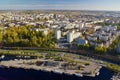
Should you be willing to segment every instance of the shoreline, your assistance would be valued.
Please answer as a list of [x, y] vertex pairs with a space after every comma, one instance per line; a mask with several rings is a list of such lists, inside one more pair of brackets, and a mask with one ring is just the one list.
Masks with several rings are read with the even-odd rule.
[[105, 67], [115, 72], [120, 72], [120, 66], [119, 65], [107, 62], [103, 63], [106, 65]]
[[[110, 80], [115, 73], [113, 72], [112, 72], [106, 68], [105, 67], [101, 68], [100, 73], [100, 75], [95, 77], [91, 77], [85, 76], [82, 77], [74, 75], [62, 74], [50, 72], [46, 72], [38, 70], [30, 69], [17, 68], [13, 68], [9, 67], [11, 68], [0, 68], [0, 73], [1, 71], [0, 76], [6, 79], [7, 80], [14, 80], [12, 79], [17, 80], [90, 80], [88, 79], [93, 80]], [[5, 77], [1, 75], [5, 75], [7, 77]], [[8, 76], [11, 75], [10, 77]], [[27, 77], [24, 77], [25, 76]]]
[[[66, 70], [68, 69], [64, 70], [66, 69], [61, 69], [58, 67], [52, 67], [52, 68], [48, 66], [44, 67], [46, 66], [42, 67], [44, 66], [39, 66], [31, 65], [21, 64], [21, 62], [25, 61], [23, 60], [18, 60], [20, 61], [2, 61], [0, 64], [2, 66], [9, 68], [10, 67], [17, 68], [30, 69], [39, 70], [47, 72], [52, 72], [60, 74], [74, 75], [81, 77], [85, 76], [94, 77], [99, 75], [99, 72], [102, 67], [103, 66], [99, 66], [95, 69], [97, 70], [93, 70], [93, 73], [89, 73], [85, 72], [83, 73], [78, 71], [80, 70]], [[28, 61], [30, 60], [25, 60], [27, 62]], [[32, 61], [34, 61], [33, 59]], [[13, 64], [14, 62], [14, 66]]]

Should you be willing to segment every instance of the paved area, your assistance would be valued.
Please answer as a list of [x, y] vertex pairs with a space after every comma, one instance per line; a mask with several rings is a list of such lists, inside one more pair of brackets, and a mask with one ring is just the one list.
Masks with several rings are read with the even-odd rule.
[[[48, 61], [50, 60], [37, 59], [34, 59], [30, 60], [17, 60], [3, 61], [0, 63], [0, 65], [7, 67], [13, 67], [17, 68], [32, 69], [39, 70], [51, 72], [52, 71], [56, 73], [61, 73], [59, 74], [63, 73], [71, 75], [73, 74], [77, 74], [78, 75], [79, 74], [81, 76], [85, 75], [86, 76], [96, 76], [96, 75], [99, 71], [101, 67], [101, 66], [93, 62], [85, 60], [79, 59], [80, 60], [75, 60], [80, 62], [82, 62], [80, 63], [86, 62], [90, 64], [90, 65], [87, 66], [83, 65], [83, 70], [69, 70], [60, 68], [60, 65], [56, 66], [57, 67], [49, 66], [44, 66], [42, 65], [38, 66], [35, 64], [27, 64], [30, 63], [35, 63], [37, 61], [42, 61], [43, 62]], [[61, 64], [65, 62], [59, 62]], [[53, 62], [55, 62], [54, 60]]]

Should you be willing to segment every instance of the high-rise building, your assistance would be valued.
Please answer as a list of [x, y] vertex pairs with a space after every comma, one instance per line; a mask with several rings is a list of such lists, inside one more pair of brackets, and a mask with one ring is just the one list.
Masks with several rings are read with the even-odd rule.
[[67, 35], [67, 42], [71, 43], [73, 40], [73, 33], [69, 32]]
[[60, 30], [56, 30], [55, 33], [55, 38], [59, 40], [61, 37], [61, 31]]
[[81, 33], [79, 32], [71, 31], [73, 32], [68, 32], [67, 37], [67, 42], [71, 43], [73, 40], [79, 37], [80, 37]]

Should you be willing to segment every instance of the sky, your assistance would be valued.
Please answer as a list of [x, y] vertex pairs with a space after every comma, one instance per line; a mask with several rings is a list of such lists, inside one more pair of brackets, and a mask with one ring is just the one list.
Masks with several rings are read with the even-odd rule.
[[120, 11], [120, 0], [0, 0], [0, 10], [10, 10], [8, 9], [13, 10], [41, 10], [45, 9], [60, 10], [101, 10], [116, 11]]

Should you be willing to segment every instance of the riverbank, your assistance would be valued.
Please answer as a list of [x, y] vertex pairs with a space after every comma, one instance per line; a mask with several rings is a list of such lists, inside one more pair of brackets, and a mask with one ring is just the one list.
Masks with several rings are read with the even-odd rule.
[[[39, 59], [36, 59], [32, 60], [16, 60], [6, 61], [2, 61], [0, 64], [2, 66], [9, 67], [7, 68], [11, 67], [18, 68], [31, 69], [40, 70], [44, 71], [51, 72], [51, 71], [57, 73], [62, 74], [62, 73], [70, 75], [74, 75], [82, 77], [83, 76], [89, 76], [94, 77], [100, 74], [99, 73], [99, 72], [102, 67], [99, 65], [95, 63], [88, 61], [90, 62], [80, 59], [82, 60], [78, 60], [82, 63], [82, 65], [78, 64], [77, 66], [70, 65], [66, 62], [62, 62], [47, 60]], [[87, 63], [86, 62], [90, 64], [88, 65], [89, 64], [83, 65], [83, 63]]]
[[112, 69], [111, 70], [116, 72], [120, 72], [120, 65], [115, 64], [107, 62], [104, 62], [104, 63], [108, 69]]
[[[22, 56], [27, 57], [34, 56], [35, 59], [40, 58], [48, 59], [58, 61], [63, 61], [64, 60], [72, 63], [72, 65], [74, 65], [79, 62], [75, 60], [78, 60], [83, 58], [79, 55], [80, 56], [77, 55], [76, 57], [76, 54], [67, 53], [59, 52], [53, 52], [49, 51], [41, 52], [38, 50], [0, 50], [0, 54], [3, 55], [9, 55], [7, 54], [14, 55], [15, 56], [16, 54], [16, 59], [19, 59], [17, 58]], [[106, 62], [107, 63], [103, 63], [107, 66], [106, 67], [113, 71], [118, 72], [120, 72], [120, 66], [119, 65]], [[84, 61], [87, 60], [87, 61], [91, 61], [90, 59], [91, 58], [83, 57], [84, 59]], [[54, 70], [54, 72], [58, 73], [62, 73], [62, 69], [61, 72], [58, 70]], [[84, 75], [78, 74], [79, 70], [76, 75], [75, 73], [75, 75], [80, 76], [78, 75], [82, 76]], [[89, 65], [89, 63], [88, 62], [83, 62], [84, 63]], [[84, 67], [84, 65], [81, 65], [81, 67]], [[98, 76], [99, 73], [100, 72], [96, 73]], [[99, 63], [102, 61], [97, 62]], [[48, 55], [49, 52], [50, 55]], [[96, 61], [92, 60], [94, 62]], [[94, 75], [95, 74], [91, 75], [94, 76]], [[70, 63], [69, 65], [71, 65]], [[89, 73], [91, 73], [90, 71]], [[55, 54], [52, 54], [53, 53]]]
[[[47, 51], [35, 50], [0, 50], [0, 55], [9, 55], [14, 56], [12, 55], [16, 56], [15, 55], [18, 57], [25, 56], [23, 57], [28, 57], [29, 58], [31, 56], [38, 58], [41, 58], [45, 56], [44, 54], [49, 53], [55, 53], [51, 51]], [[117, 71], [120, 72], [120, 66], [119, 65], [108, 62], [105, 62], [106, 67], [113, 70], [117, 72]], [[57, 53], [61, 53], [59, 52], [54, 52]], [[68, 53], [67, 53], [65, 54], [70, 54]], [[71, 57], [70, 55], [69, 57]], [[52, 57], [53, 57], [53, 56], [52, 55]], [[1, 58], [1, 57], [0, 56], [0, 58]]]
[[[26, 55], [31, 56], [35, 56], [39, 57], [39, 54], [33, 55], [34, 53], [38, 52], [36, 53], [43, 52], [63, 52], [76, 54], [86, 56], [92, 58], [106, 61], [111, 62], [116, 64], [120, 64], [120, 60], [119, 56], [115, 56], [111, 55], [108, 53], [103, 54], [99, 54], [95, 52], [92, 50], [74, 50], [70, 49], [58, 48], [41, 48], [27, 47], [3, 47], [0, 51], [1, 51], [0, 54], [10, 55], [8, 54], [13, 55], [24, 55], [22, 56]], [[11, 54], [7, 52], [11, 52], [15, 51], [19, 53], [12, 53], [13, 54]], [[29, 54], [32, 53], [33, 53], [33, 54]], [[18, 52], [22, 52], [20, 53]]]

